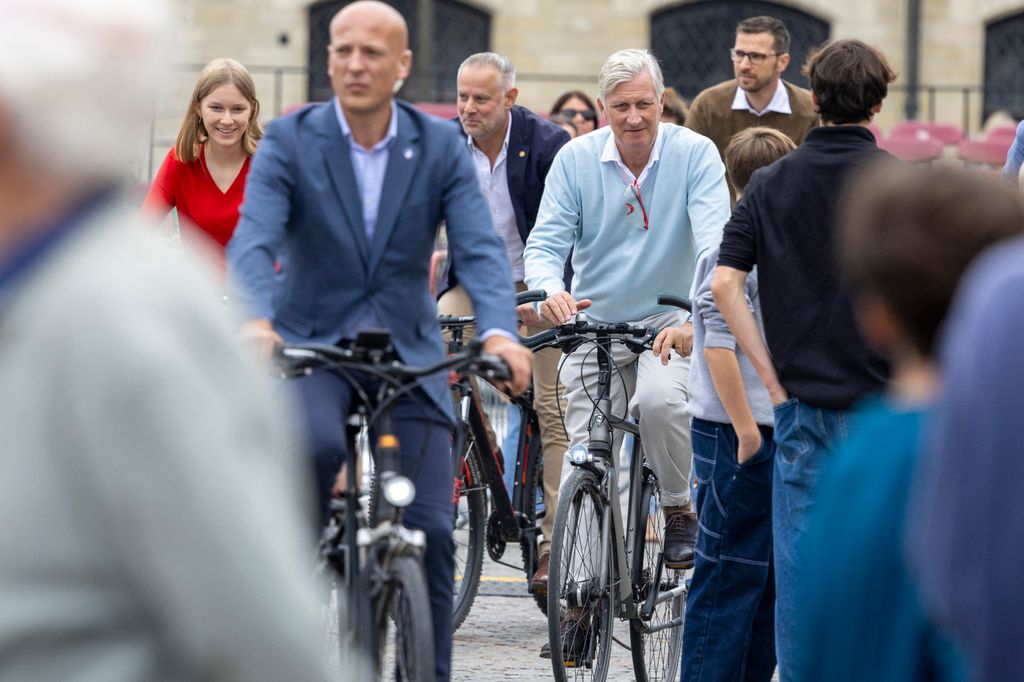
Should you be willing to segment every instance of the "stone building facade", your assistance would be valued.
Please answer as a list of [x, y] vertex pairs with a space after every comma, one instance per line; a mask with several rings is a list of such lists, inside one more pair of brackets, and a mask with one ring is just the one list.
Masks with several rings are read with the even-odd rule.
[[[798, 42], [819, 35], [860, 38], [884, 50], [902, 76], [877, 121], [884, 129], [905, 117], [909, 0], [872, 0], [838, 3], [833, 0], [765, 1], [697, 0], [674, 2], [653, 0], [389, 0], [409, 18], [418, 72], [403, 94], [414, 100], [450, 99], [455, 67], [467, 53], [486, 48], [509, 55], [519, 70], [520, 103], [543, 112], [560, 93], [570, 88], [594, 92], [597, 70], [610, 52], [627, 47], [653, 47], [665, 66], [668, 81], [690, 98], [702, 81], [715, 82], [732, 70], [728, 55], [735, 18], [760, 14], [782, 14]], [[346, 0], [173, 0], [177, 14], [175, 67], [168, 75], [168, 86], [158, 103], [153, 139], [155, 164], [176, 133], [198, 69], [211, 58], [231, 55], [253, 69], [266, 120], [291, 106], [322, 96], [324, 84], [326, 21]], [[1019, 0], [916, 0], [920, 6], [918, 69], [918, 118], [959, 123], [973, 133], [994, 108], [1006, 108], [1019, 117], [1024, 115], [1024, 81], [1024, 44], [1024, 3]], [[796, 57], [786, 77], [800, 82]], [[988, 102], [981, 89], [989, 85]]]

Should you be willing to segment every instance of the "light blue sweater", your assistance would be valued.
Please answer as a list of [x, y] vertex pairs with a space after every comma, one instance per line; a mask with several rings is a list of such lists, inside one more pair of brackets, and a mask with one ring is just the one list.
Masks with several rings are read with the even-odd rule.
[[698, 255], [719, 243], [723, 227], [731, 213], [724, 166], [712, 141], [688, 129], [671, 124], [661, 124], [658, 137], [659, 155], [639, 190], [650, 221], [645, 231], [634, 202], [634, 215], [627, 216], [626, 201], [633, 193], [619, 175], [615, 162], [600, 160], [612, 129], [605, 127], [570, 141], [557, 155], [548, 174], [538, 216], [525, 246], [525, 280], [530, 289], [541, 288], [551, 294], [563, 290], [564, 262], [572, 250], [573, 281], [571, 290], [575, 299], [592, 299], [591, 318], [607, 322], [634, 321], [670, 310], [655, 303], [658, 292], [685, 295], [691, 292]]

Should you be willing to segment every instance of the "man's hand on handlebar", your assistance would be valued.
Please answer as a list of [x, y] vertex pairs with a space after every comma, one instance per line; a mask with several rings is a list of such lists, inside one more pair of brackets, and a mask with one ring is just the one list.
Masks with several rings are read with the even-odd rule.
[[507, 363], [511, 372], [511, 380], [508, 385], [509, 390], [515, 395], [519, 395], [528, 388], [532, 372], [533, 353], [518, 343], [502, 335], [494, 335], [486, 339], [483, 344], [483, 352], [498, 356]]
[[563, 291], [550, 295], [540, 306], [540, 315], [554, 324], [560, 325], [569, 323], [575, 314], [590, 307], [593, 302], [589, 299], [575, 300], [568, 292]]
[[516, 313], [518, 320], [521, 325], [532, 325], [538, 323], [541, 319], [541, 315], [537, 312], [533, 303], [526, 303], [516, 307]]
[[673, 347], [680, 356], [686, 357], [691, 354], [693, 347], [693, 324], [689, 321], [680, 326], [664, 328], [656, 337], [652, 347], [652, 352], [661, 357], [662, 365], [668, 365]]
[[274, 348], [283, 343], [282, 337], [276, 333], [269, 319], [261, 318], [244, 321], [240, 328], [240, 336], [243, 343], [252, 349], [256, 356], [257, 361], [263, 366], [270, 366], [273, 355]]

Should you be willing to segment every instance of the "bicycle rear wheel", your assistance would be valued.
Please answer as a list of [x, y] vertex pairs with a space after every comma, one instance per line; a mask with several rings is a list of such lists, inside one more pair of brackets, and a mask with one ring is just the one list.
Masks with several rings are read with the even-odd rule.
[[[666, 568], [661, 561], [664, 521], [656, 479], [645, 465], [639, 493], [638, 517], [635, 521], [632, 542], [632, 576], [633, 592], [639, 614], [655, 588], [659, 596], [649, 619], [635, 618], [630, 620], [630, 643], [636, 682], [662, 682], [677, 679], [681, 653], [682, 629], [681, 624], [685, 606], [685, 593], [684, 572]], [[634, 456], [640, 456], [640, 452], [634, 452]]]
[[482, 569], [487, 517], [487, 495], [481, 478], [473, 440], [470, 436], [465, 449], [465, 456], [461, 458], [456, 476], [453, 498], [455, 519], [453, 535], [455, 554], [453, 631], [458, 629], [468, 615], [478, 590]]
[[404, 682], [431, 682], [436, 679], [432, 625], [429, 599], [421, 562], [411, 555], [399, 555], [391, 560], [380, 589], [374, 601], [374, 641], [378, 679], [393, 679], [392, 670]]
[[[611, 552], [607, 550], [611, 540], [602, 535], [608, 509], [601, 493], [597, 476], [591, 471], [576, 468], [561, 489], [552, 538], [549, 572], [548, 607], [549, 637], [552, 668], [556, 682], [606, 679], [612, 642], [613, 616], [613, 568]], [[602, 556], [606, 566], [602, 567]]]

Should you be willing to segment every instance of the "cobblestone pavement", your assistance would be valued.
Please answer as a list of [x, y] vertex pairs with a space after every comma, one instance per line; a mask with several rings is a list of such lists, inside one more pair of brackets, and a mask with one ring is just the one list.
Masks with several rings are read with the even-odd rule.
[[[539, 658], [539, 651], [547, 639], [547, 620], [527, 591], [525, 574], [520, 570], [495, 563], [485, 556], [481, 586], [469, 615], [454, 637], [452, 682], [544, 681], [552, 679], [550, 660]], [[634, 680], [630, 651], [617, 645], [612, 648], [611, 659], [612, 665], [608, 680], [617, 681]], [[628, 623], [615, 620], [614, 631], [616, 640], [628, 643]], [[773, 682], [779, 680], [776, 672]]]
[[[483, 576], [478, 594], [469, 615], [454, 637], [452, 682], [484, 682], [512, 680], [552, 680], [550, 661], [539, 657], [540, 648], [547, 640], [547, 620], [527, 590], [525, 574], [521, 571], [497, 564], [485, 557]], [[612, 667], [609, 680], [633, 680], [630, 653], [625, 649], [615, 645], [612, 651]], [[615, 625], [616, 638], [628, 642], [628, 625], [618, 620]]]

